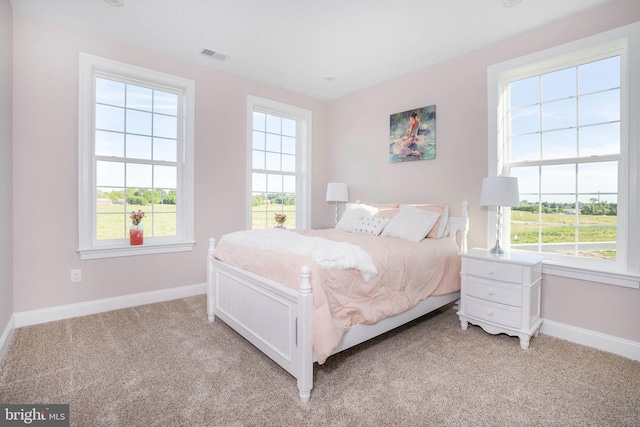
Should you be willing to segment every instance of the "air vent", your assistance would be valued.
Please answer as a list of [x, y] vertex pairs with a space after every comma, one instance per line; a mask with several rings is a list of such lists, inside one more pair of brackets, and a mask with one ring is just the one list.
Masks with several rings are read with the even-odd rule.
[[208, 56], [220, 61], [226, 61], [228, 58], [228, 56], [219, 52], [204, 48], [201, 52], [202, 55]]

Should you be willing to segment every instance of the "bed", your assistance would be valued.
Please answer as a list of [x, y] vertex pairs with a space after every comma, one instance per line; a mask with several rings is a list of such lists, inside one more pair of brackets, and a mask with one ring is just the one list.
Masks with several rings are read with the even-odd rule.
[[[360, 207], [369, 205], [350, 204], [335, 229], [298, 231], [274, 230], [231, 233], [222, 237], [217, 246], [214, 238], [210, 238], [207, 259], [207, 308], [209, 322], [219, 318], [297, 379], [300, 400], [308, 403], [313, 385], [313, 363], [324, 363], [329, 356], [373, 338], [459, 299], [460, 279], [460, 252], [465, 252], [468, 225], [467, 202], [462, 202], [460, 216], [448, 216], [449, 205], [380, 206], [364, 214]], [[429, 237], [415, 241], [412, 236], [403, 236], [399, 212], [414, 214], [418, 210], [436, 211], [438, 219], [429, 231]], [[436, 217], [430, 212], [429, 221]]]

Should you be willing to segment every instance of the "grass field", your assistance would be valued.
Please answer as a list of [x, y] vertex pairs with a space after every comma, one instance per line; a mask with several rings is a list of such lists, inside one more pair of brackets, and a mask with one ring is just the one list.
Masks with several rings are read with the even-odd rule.
[[[575, 241], [576, 225], [578, 234], [578, 242], [609, 242], [616, 241], [617, 231], [617, 216], [579, 215], [577, 225], [575, 215], [559, 214], [542, 214], [541, 219], [541, 243], [571, 243]], [[511, 210], [511, 234], [510, 239], [511, 243], [525, 244], [530, 243], [538, 243], [538, 221], [540, 221], [538, 214]]]

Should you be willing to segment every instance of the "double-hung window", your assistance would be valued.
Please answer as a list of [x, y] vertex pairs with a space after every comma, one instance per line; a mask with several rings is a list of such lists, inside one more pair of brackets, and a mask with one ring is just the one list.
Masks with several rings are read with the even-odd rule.
[[251, 96], [248, 99], [248, 108], [247, 121], [249, 125], [248, 139], [249, 167], [250, 174], [249, 179], [247, 228], [252, 229], [272, 228], [277, 225], [276, 218], [287, 217], [282, 224], [287, 228], [303, 229], [308, 227], [310, 220], [309, 198], [310, 188], [309, 170], [310, 166], [311, 111], [264, 99]]
[[[518, 177], [521, 205], [511, 209], [504, 234], [510, 237], [506, 244], [512, 249], [539, 253], [546, 258], [548, 268], [557, 273], [561, 271], [595, 270], [609, 273], [602, 281], [637, 287], [639, 246], [637, 237], [640, 223], [638, 211], [638, 47], [638, 25], [632, 25], [557, 48], [494, 66], [489, 68], [489, 90], [490, 126], [489, 169], [491, 174]], [[583, 278], [579, 273], [569, 276]]]
[[[79, 206], [80, 255], [84, 259], [190, 250], [193, 245], [193, 105], [194, 85], [192, 81], [82, 53], [80, 61]], [[139, 211], [144, 212], [144, 244], [132, 246], [129, 240], [130, 214]]]

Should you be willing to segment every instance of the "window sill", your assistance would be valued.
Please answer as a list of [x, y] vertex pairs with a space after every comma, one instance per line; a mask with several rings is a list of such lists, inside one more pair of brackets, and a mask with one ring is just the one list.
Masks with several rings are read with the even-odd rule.
[[190, 242], [145, 244], [137, 246], [113, 246], [97, 247], [78, 250], [81, 260], [98, 259], [104, 258], [123, 257], [164, 253], [169, 253], [191, 251], [196, 242], [191, 240]]
[[555, 261], [544, 259], [542, 273], [562, 277], [567, 277], [587, 281], [638, 289], [640, 288], [640, 276], [636, 275], [616, 272], [590, 269], [580, 266], [570, 266]]

